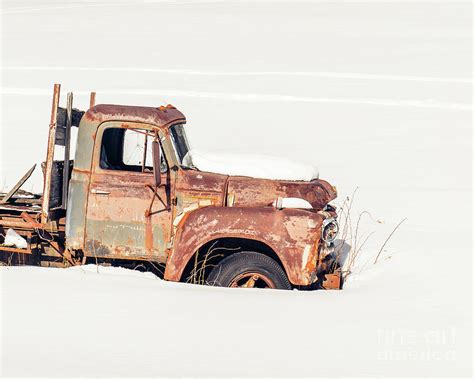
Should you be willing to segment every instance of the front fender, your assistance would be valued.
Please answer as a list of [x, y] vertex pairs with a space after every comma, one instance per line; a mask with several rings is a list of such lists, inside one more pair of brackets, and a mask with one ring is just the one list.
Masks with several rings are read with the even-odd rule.
[[220, 238], [230, 237], [256, 240], [269, 246], [278, 256], [281, 261], [291, 283], [295, 285], [311, 285], [311, 274], [315, 271], [318, 255], [318, 243], [320, 236], [323, 217], [316, 213], [300, 209], [284, 209], [280, 210], [270, 207], [251, 208], [247, 207], [218, 207], [210, 206], [195, 210], [185, 215], [177, 226], [173, 247], [168, 257], [164, 278], [168, 280], [179, 281], [188, 262], [199, 248], [208, 242]]

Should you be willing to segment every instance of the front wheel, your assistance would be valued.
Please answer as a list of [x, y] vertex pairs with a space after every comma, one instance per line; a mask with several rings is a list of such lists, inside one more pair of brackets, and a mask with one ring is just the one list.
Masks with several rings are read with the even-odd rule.
[[276, 261], [269, 257], [263, 254], [255, 252], [238, 252], [225, 258], [214, 267], [207, 278], [207, 284], [213, 286], [227, 287], [256, 288], [291, 289], [291, 285], [284, 271]]

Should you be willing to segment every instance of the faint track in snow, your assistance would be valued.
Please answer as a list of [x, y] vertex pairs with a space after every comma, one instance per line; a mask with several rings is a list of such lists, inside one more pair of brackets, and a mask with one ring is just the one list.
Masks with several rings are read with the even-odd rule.
[[157, 73], [179, 75], [210, 76], [224, 76], [231, 77], [248, 76], [252, 77], [265, 76], [281, 76], [333, 78], [344, 79], [358, 79], [379, 80], [402, 81], [437, 82], [460, 83], [472, 84], [472, 78], [448, 77], [413, 76], [401, 75], [366, 74], [362, 73], [340, 72], [310, 71], [204, 71], [198, 70], [176, 69], [151, 68], [135, 67], [82, 67], [56, 66], [20, 66], [14, 67], [10, 66], [8, 67], [3, 67], [2, 70], [9, 71], [83, 71], [116, 72], [136, 72]]
[[[330, 103], [351, 104], [372, 105], [398, 107], [429, 108], [438, 109], [446, 109], [466, 111], [472, 111], [472, 105], [468, 103], [453, 103], [437, 102], [429, 100], [401, 100], [369, 98], [335, 98], [313, 97], [304, 97], [288, 95], [268, 94], [223, 93], [215, 92], [193, 91], [188, 91], [168, 89], [158, 90], [134, 89], [98, 89], [99, 94], [122, 95], [156, 96], [167, 97], [183, 97], [238, 101], [253, 102], [289, 102], [312, 103]], [[2, 95], [35, 95], [40, 96], [45, 95], [50, 96], [52, 92], [48, 89], [36, 88], [17, 88], [3, 87], [0, 91]], [[90, 94], [86, 91], [75, 91], [76, 94]]]
[[84, 3], [82, 4], [56, 5], [48, 6], [19, 7], [7, 8], [0, 10], [0, 16], [8, 15], [13, 14], [23, 14], [39, 12], [46, 11], [46, 12], [58, 10], [62, 10], [77, 9], [95, 7], [123, 6], [127, 5], [131, 5], [131, 3]]
[[[61, 10], [76, 9], [92, 7], [130, 6], [145, 5], [176, 5], [181, 6], [211, 4], [223, 4], [222, 0], [147, 0], [137, 1], [132, 0], [128, 1], [115, 1], [97, 2], [93, 3], [86, 1], [87, 2], [65, 5], [28, 6], [10, 7], [3, 5], [3, 9], [0, 9], [0, 16], [14, 14], [23, 14], [47, 11]], [[241, 5], [258, 3], [265, 4], [292, 4], [290, 3], [311, 4], [330, 3], [332, 0], [229, 0], [224, 3], [236, 5], [241, 4]], [[334, 3], [412, 3], [414, 0], [335, 0]], [[428, 4], [432, 3], [449, 4], [452, 0], [418, 0], [417, 3], [424, 3]], [[470, 3], [470, 0], [458, 0], [457, 3]]]
[[[269, 4], [276, 3], [274, 4], [297, 3], [307, 4], [332, 3], [403, 3], [413, 3], [413, 0], [227, 0], [224, 2], [236, 4], [257, 3]], [[222, 0], [142, 0], [146, 3], [156, 3], [199, 4], [203, 4], [210, 3], [208, 4], [222, 3]], [[448, 4], [452, 2], [452, 0], [417, 0], [416, 3], [435, 3]], [[465, 3], [469, 3], [471, 0], [459, 0], [456, 2]]]

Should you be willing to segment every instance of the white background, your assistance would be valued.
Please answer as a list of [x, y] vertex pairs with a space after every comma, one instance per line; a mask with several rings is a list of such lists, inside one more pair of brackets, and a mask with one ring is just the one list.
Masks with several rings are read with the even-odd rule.
[[[362, 250], [362, 258], [343, 291], [310, 293], [215, 289], [161, 282], [149, 276], [120, 270], [81, 268], [66, 270], [30, 268], [1, 269], [2, 358], [0, 375], [35, 376], [278, 375], [353, 376], [471, 376], [472, 148], [472, 11], [470, 2], [246, 1], [58, 1], [2, 1], [2, 97], [0, 190], [10, 188], [33, 163], [44, 160], [53, 82], [62, 82], [63, 105], [67, 91], [75, 91], [75, 107], [84, 108], [88, 103], [88, 91], [96, 90], [98, 102], [157, 106], [171, 102], [188, 116], [188, 137], [195, 148], [232, 152], [269, 154], [304, 160], [319, 166], [320, 176], [338, 187], [338, 206], [358, 187], [354, 202], [354, 217], [366, 210], [360, 226], [360, 234], [374, 233]], [[373, 258], [397, 223], [408, 217], [384, 249], [381, 261], [373, 266]], [[24, 189], [41, 191], [41, 174], [39, 168]]]

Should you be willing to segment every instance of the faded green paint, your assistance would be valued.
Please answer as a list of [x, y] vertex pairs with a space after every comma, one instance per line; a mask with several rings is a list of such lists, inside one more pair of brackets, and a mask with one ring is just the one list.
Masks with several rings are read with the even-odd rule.
[[77, 171], [73, 171], [69, 186], [69, 193], [67, 209], [66, 236], [66, 247], [71, 250], [83, 249], [84, 233], [85, 232], [84, 223], [86, 212], [86, 208], [88, 192], [89, 179], [89, 175]]
[[[114, 258], [114, 256], [118, 256], [142, 259], [147, 259], [164, 263], [167, 257], [166, 253], [154, 248], [151, 254], [144, 249], [145, 241], [145, 228], [142, 222], [133, 222], [125, 223], [108, 220], [105, 224], [101, 221], [88, 219], [88, 231], [86, 250], [93, 256]], [[164, 240], [163, 229], [159, 226], [153, 226], [153, 233], [154, 245], [159, 247], [159, 241]]]

